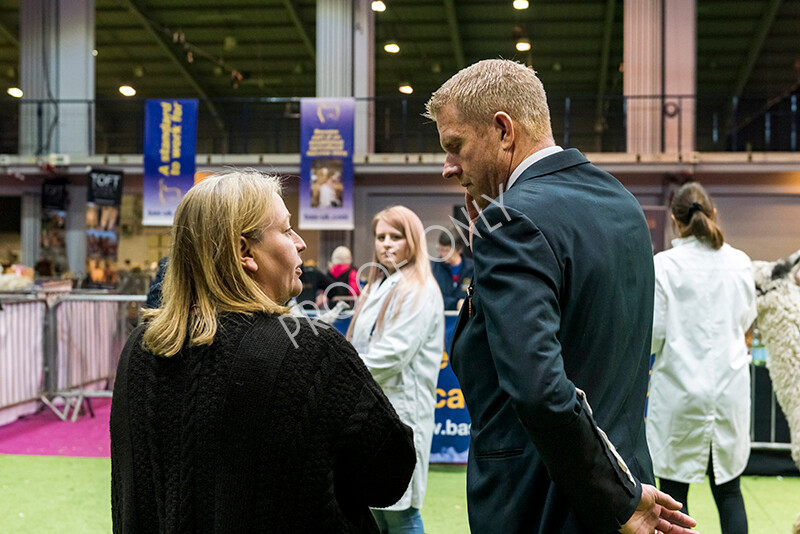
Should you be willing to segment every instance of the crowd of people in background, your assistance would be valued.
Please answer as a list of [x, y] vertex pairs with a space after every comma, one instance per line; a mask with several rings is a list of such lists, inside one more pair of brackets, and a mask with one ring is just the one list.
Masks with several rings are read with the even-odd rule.
[[[446, 157], [442, 175], [463, 187], [469, 220], [430, 234], [412, 209], [393, 205], [373, 215], [368, 263], [357, 265], [348, 246], [335, 247], [324, 267], [302, 254], [307, 245], [292, 227], [278, 177], [253, 171], [215, 174], [192, 187], [176, 211], [169, 256], [146, 268], [126, 262], [113, 276], [119, 293], [148, 293], [146, 309], [121, 354], [111, 415], [112, 507], [115, 532], [165, 531], [425, 533], [421, 518], [433, 435], [437, 377], [445, 350], [459, 380], [472, 419], [467, 494], [472, 532], [587, 533], [597, 531], [694, 533], [687, 506], [689, 485], [709, 477], [724, 534], [747, 533], [747, 518], [739, 483], [749, 455], [750, 388], [746, 334], [756, 316], [755, 289], [749, 257], [725, 243], [713, 200], [701, 185], [687, 182], [674, 193], [669, 216], [678, 239], [653, 258], [649, 231], [639, 203], [616, 179], [590, 163], [580, 152], [555, 145], [543, 86], [532, 70], [512, 61], [488, 59], [460, 71], [433, 94], [425, 113], [436, 125]], [[290, 336], [283, 319], [293, 313], [313, 318], [331, 308], [347, 309], [350, 325], [343, 336], [323, 322], [301, 321]], [[336, 172], [318, 169], [314, 202], [321, 206], [340, 206]], [[452, 346], [444, 347], [444, 311], [460, 311]], [[108, 279], [109, 264], [96, 261], [87, 268], [86, 281]], [[39, 277], [53, 272], [41, 263]]]

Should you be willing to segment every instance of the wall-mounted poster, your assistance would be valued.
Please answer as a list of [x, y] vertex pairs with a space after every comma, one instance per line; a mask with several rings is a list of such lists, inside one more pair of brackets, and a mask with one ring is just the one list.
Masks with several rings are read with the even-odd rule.
[[68, 199], [65, 178], [56, 178], [54, 179], [46, 180], [42, 186], [42, 218], [39, 257], [36, 262], [35, 269], [39, 276], [46, 277], [60, 276], [68, 271], [68, 263], [66, 249], [66, 210]]
[[299, 229], [353, 230], [353, 158], [354, 98], [303, 98], [301, 102], [301, 170]]
[[168, 226], [172, 224], [175, 210], [185, 194], [194, 183], [198, 104], [197, 99], [184, 99], [154, 100], [146, 101], [145, 121], [143, 195], [143, 225], [158, 226]]
[[86, 217], [87, 252], [86, 257], [86, 286], [93, 288], [114, 288], [118, 281], [118, 276], [116, 264], [118, 257], [120, 205], [122, 196], [123, 178], [123, 171], [93, 169], [89, 172]]

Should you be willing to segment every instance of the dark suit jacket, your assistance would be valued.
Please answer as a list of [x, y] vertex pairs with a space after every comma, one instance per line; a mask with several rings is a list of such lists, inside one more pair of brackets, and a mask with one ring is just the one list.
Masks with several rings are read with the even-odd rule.
[[461, 269], [455, 282], [454, 283], [451, 267], [446, 263], [442, 261], [431, 261], [431, 267], [432, 273], [441, 290], [443, 298], [445, 310], [456, 310], [458, 301], [467, 297], [466, 286], [471, 285], [474, 274], [473, 260], [466, 256], [462, 255], [462, 260]]
[[[451, 362], [462, 387], [472, 421], [467, 487], [471, 531], [477, 534], [568, 534], [615, 531], [631, 516], [641, 496], [641, 482], [653, 483], [652, 466], [646, 443], [643, 417], [646, 394], [654, 292], [654, 273], [649, 230], [638, 202], [615, 178], [589, 163], [579, 151], [572, 149], [546, 157], [528, 168], [511, 188], [484, 210], [477, 223], [473, 244], [475, 271], [474, 296], [462, 308], [451, 351]], [[584, 390], [589, 405], [575, 389]]]
[[145, 308], [159, 308], [161, 304], [162, 287], [167, 265], [168, 257], [164, 257], [159, 260], [157, 272], [155, 277], [149, 288], [145, 306]]

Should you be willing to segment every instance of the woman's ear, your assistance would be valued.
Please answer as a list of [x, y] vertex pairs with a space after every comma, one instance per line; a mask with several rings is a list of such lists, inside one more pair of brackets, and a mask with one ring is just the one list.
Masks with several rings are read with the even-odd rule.
[[258, 265], [252, 253], [249, 241], [244, 237], [240, 235], [240, 261], [242, 266], [245, 271], [253, 273], [257, 272], [258, 268]]

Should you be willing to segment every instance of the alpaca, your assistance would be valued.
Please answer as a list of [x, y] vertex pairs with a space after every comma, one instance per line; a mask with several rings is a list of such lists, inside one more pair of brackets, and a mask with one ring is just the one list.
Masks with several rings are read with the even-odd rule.
[[[753, 261], [753, 271], [757, 292], [758, 323], [769, 354], [767, 365], [777, 399], [787, 419], [791, 437], [791, 454], [796, 465], [800, 468], [800, 250], [787, 258], [773, 262]], [[800, 534], [800, 514], [793, 527], [793, 534]]]

